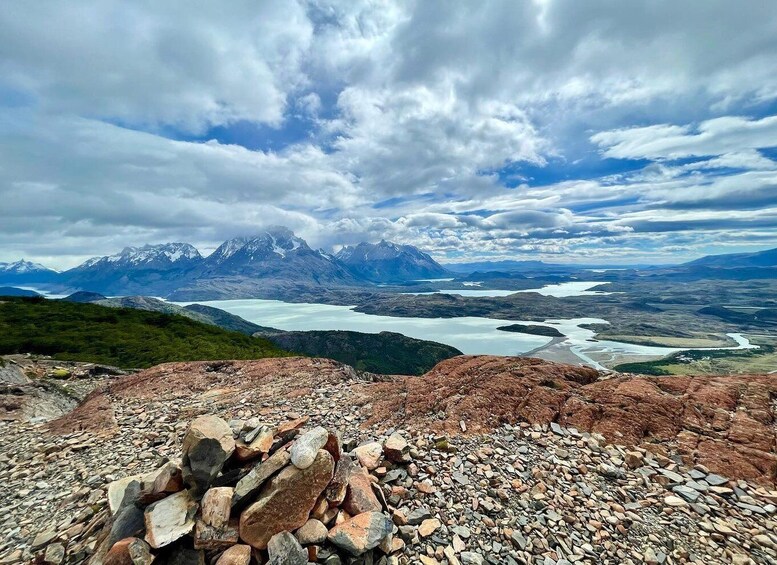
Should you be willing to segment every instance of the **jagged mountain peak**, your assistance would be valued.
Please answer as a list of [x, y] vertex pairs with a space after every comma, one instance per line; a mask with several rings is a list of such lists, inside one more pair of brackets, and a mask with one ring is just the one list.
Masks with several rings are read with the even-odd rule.
[[209, 262], [219, 264], [238, 256], [243, 260], [265, 259], [272, 254], [284, 259], [288, 253], [299, 249], [310, 250], [308, 244], [301, 238], [297, 236], [290, 229], [280, 226], [272, 226], [261, 232], [254, 235], [237, 237], [226, 241], [214, 251], [212, 255], [207, 258]]
[[356, 245], [343, 247], [336, 255], [337, 259], [345, 264], [356, 275], [376, 282], [395, 281], [404, 281], [425, 278], [443, 277], [449, 273], [429, 255], [411, 245], [399, 244], [383, 239], [377, 243], [369, 243], [363, 242]]
[[173, 242], [161, 244], [148, 244], [138, 247], [130, 246], [126, 247], [120, 252], [114, 255], [95, 257], [87, 261], [77, 268], [84, 269], [91, 268], [99, 265], [119, 267], [147, 267], [152, 268], [177, 266], [200, 261], [202, 257], [197, 249], [189, 243]]
[[0, 263], [0, 271], [7, 273], [22, 274], [37, 272], [41, 272], [54, 271], [41, 264], [22, 259], [18, 261], [9, 263]]

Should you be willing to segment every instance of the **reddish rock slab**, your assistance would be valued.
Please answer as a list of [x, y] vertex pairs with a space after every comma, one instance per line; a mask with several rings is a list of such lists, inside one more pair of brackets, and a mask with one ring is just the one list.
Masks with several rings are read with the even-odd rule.
[[249, 565], [251, 558], [251, 547], [244, 544], [237, 544], [229, 548], [223, 552], [216, 562], [216, 565]]
[[131, 537], [120, 540], [113, 545], [102, 560], [103, 565], [137, 565], [151, 563], [154, 557], [151, 553], [149, 545], [144, 541], [138, 538]]
[[328, 539], [331, 543], [355, 556], [360, 555], [378, 546], [384, 538], [392, 532], [392, 523], [388, 516], [380, 512], [366, 512], [349, 519], [337, 525], [329, 531]]
[[342, 506], [345, 511], [352, 515], [357, 515], [366, 512], [377, 511], [381, 511], [382, 507], [374, 493], [372, 487], [372, 482], [368, 473], [362, 467], [356, 471], [351, 473], [348, 482], [347, 493]]
[[611, 442], [629, 446], [640, 445], [652, 451], [661, 446], [677, 449], [690, 465], [699, 463], [724, 476], [751, 480], [763, 484], [774, 485], [777, 478], [777, 441], [772, 398], [777, 397], [777, 375], [687, 376], [656, 377], [631, 375], [603, 378], [593, 369], [560, 364], [529, 358], [486, 356], [462, 356], [443, 361], [422, 377], [400, 377], [392, 381], [364, 386], [361, 391], [373, 408], [373, 415], [368, 424], [399, 425], [413, 429], [428, 429], [453, 435], [460, 434], [460, 421], [466, 422], [468, 433], [484, 433], [504, 423], [526, 422], [544, 424], [552, 422], [602, 434]]
[[291, 465], [286, 467], [268, 481], [259, 494], [257, 500], [241, 513], [239, 529], [240, 538], [254, 548], [265, 549], [269, 541], [275, 534], [285, 531], [294, 531], [305, 524], [318, 498], [332, 478], [334, 465], [331, 455], [326, 450], [319, 450], [312, 464], [303, 470]]

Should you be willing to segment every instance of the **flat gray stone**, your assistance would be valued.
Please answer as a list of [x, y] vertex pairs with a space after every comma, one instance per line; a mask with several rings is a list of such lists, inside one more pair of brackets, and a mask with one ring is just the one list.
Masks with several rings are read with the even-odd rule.
[[268, 565], [307, 565], [308, 561], [308, 553], [302, 547], [294, 536], [289, 531], [283, 531], [272, 536], [267, 545], [267, 549], [269, 557]]

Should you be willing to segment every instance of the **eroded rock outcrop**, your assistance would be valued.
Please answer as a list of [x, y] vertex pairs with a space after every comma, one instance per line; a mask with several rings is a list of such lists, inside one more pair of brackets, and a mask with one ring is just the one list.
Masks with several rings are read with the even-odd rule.
[[502, 424], [523, 421], [542, 424], [554, 422], [602, 434], [611, 441], [625, 445], [640, 445], [665, 455], [666, 447], [676, 448], [691, 463], [700, 463], [726, 476], [750, 479], [773, 485], [777, 477], [777, 461], [774, 400], [777, 396], [777, 375], [695, 376], [656, 377], [625, 375], [603, 378], [593, 369], [552, 363], [538, 359], [489, 356], [463, 356], [442, 362], [423, 377], [401, 377], [391, 382], [370, 384], [368, 392], [373, 410], [372, 422], [391, 422], [449, 433], [478, 433], [491, 430]]

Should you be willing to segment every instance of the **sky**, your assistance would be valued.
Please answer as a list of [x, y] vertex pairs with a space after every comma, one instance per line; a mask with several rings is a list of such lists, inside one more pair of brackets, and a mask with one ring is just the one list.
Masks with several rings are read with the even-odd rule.
[[5, 2], [0, 16], [0, 262], [25, 258], [63, 269], [131, 245], [185, 240], [206, 253], [226, 239], [258, 232], [266, 225], [286, 225], [315, 246], [334, 251], [344, 244], [384, 239], [413, 244], [450, 263], [479, 259], [539, 259], [555, 262], [611, 264], [676, 262], [706, 254], [777, 248], [777, 7], [762, 0], [665, 0], [355, 1], [304, 0], [207, 2], [82, 0], [78, 1]]

